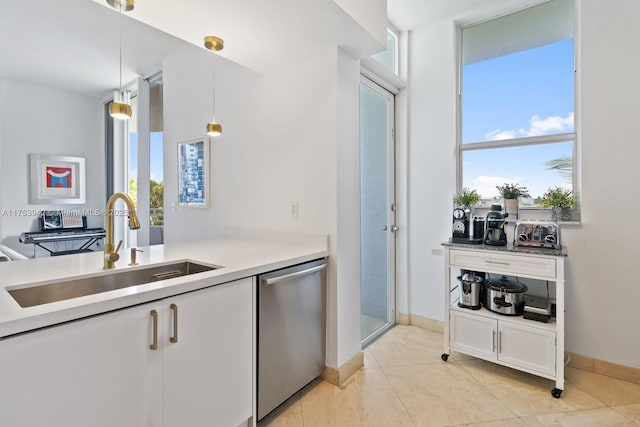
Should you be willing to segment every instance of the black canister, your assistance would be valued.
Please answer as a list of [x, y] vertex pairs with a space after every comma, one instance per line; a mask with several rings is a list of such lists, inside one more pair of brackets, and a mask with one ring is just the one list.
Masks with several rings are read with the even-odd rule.
[[475, 216], [473, 219], [471, 227], [472, 232], [471, 237], [472, 240], [478, 240], [482, 241], [484, 237], [485, 231], [485, 217]]

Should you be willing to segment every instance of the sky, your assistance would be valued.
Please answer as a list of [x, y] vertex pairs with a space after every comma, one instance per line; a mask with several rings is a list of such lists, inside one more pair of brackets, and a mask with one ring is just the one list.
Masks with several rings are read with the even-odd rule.
[[[573, 40], [569, 39], [548, 45], [464, 66], [462, 74], [462, 143], [467, 143], [574, 131], [574, 85]], [[499, 195], [495, 187], [506, 182], [517, 183], [526, 187], [534, 198], [542, 195], [547, 188], [558, 185], [570, 188], [570, 184], [556, 172], [546, 170], [545, 161], [572, 155], [572, 142], [489, 150], [468, 151], [463, 154], [463, 186], [477, 190], [481, 197], [488, 198]]]
[[[151, 174], [150, 179], [159, 182], [163, 182], [163, 132], [151, 132], [150, 141], [150, 172]], [[129, 173], [130, 177], [137, 176], [137, 133], [132, 132], [130, 135], [130, 169]]]

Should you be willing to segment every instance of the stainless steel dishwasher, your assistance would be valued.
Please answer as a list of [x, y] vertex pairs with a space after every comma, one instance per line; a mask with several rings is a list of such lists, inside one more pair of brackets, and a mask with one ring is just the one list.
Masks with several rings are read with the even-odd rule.
[[322, 373], [325, 366], [325, 277], [326, 261], [322, 259], [275, 271], [259, 276], [258, 313], [258, 421]]

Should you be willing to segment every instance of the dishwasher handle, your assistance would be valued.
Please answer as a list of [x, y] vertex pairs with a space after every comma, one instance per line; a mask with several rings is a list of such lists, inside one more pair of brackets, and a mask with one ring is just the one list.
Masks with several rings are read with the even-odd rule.
[[262, 284], [268, 285], [275, 284], [282, 281], [300, 277], [312, 274], [319, 271], [326, 269], [326, 264], [323, 264], [316, 266], [300, 271], [284, 275], [266, 278], [266, 277], [261, 279]]

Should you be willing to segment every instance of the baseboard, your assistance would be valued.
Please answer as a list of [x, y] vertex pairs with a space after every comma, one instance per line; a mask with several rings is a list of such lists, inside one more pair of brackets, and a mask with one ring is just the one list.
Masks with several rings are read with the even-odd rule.
[[[412, 314], [403, 314], [399, 313], [396, 317], [396, 323], [403, 325], [410, 325], [437, 332], [443, 333], [444, 329], [444, 322], [431, 319]], [[397, 321], [402, 318], [403, 322]]]
[[632, 367], [594, 358], [592, 358], [569, 352], [570, 359], [568, 365], [568, 366], [596, 373], [631, 382], [638, 384], [640, 384], [640, 368]]
[[338, 368], [327, 366], [321, 376], [323, 380], [335, 385], [340, 386], [345, 383], [348, 379], [364, 365], [364, 352], [360, 351], [350, 360]]

